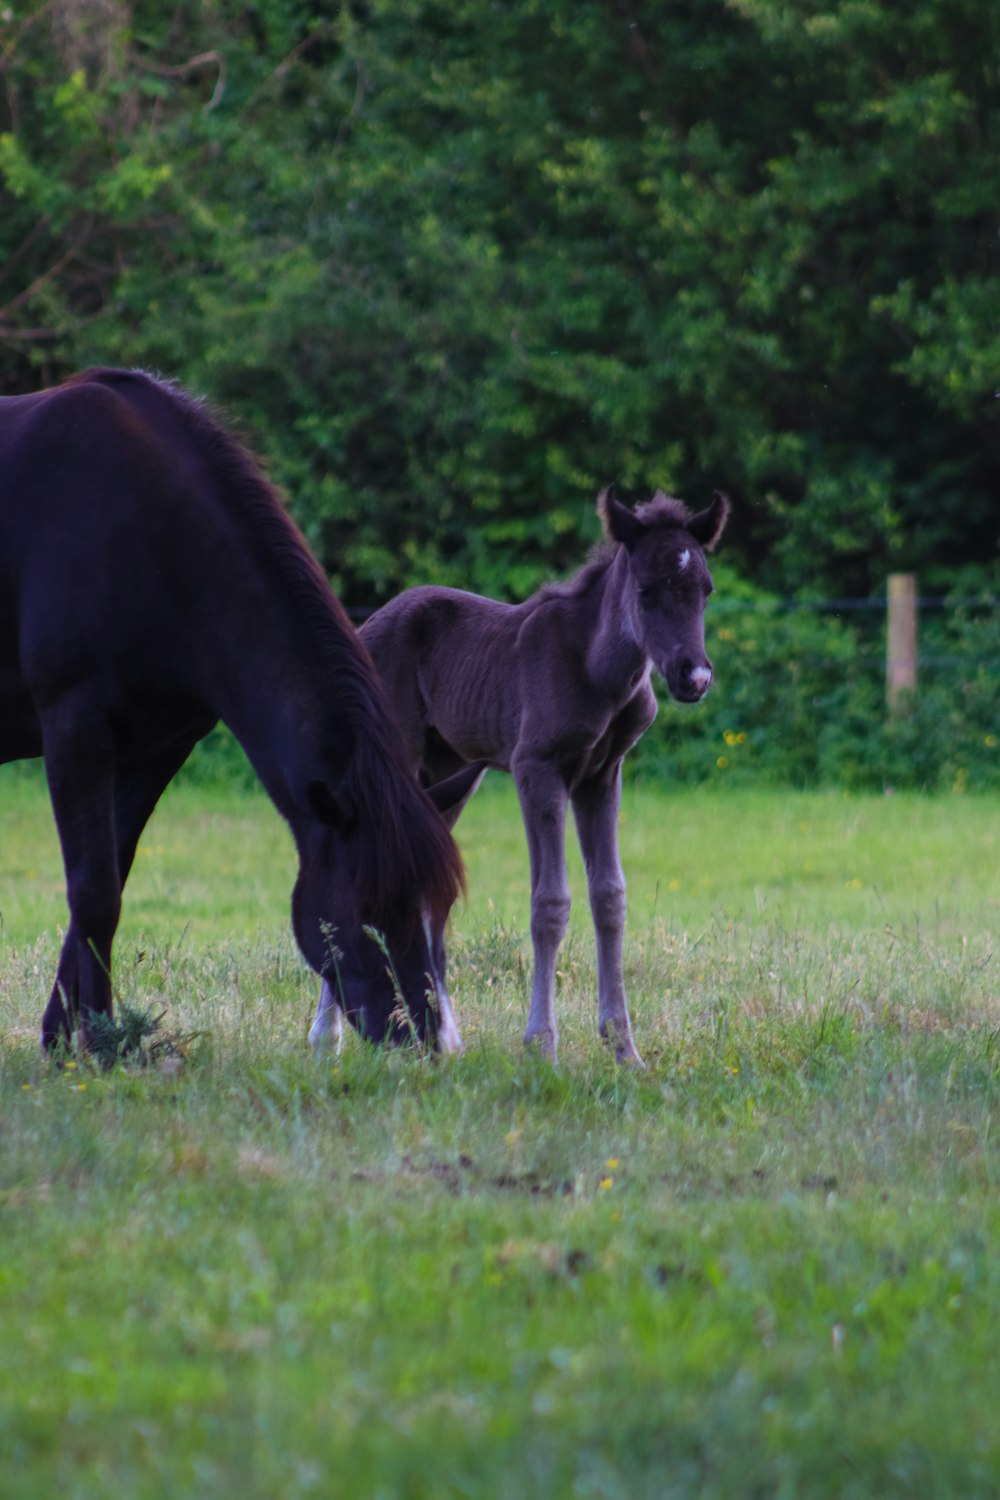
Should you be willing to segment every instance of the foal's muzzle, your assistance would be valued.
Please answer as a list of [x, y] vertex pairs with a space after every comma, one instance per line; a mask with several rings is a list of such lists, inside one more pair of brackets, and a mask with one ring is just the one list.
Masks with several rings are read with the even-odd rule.
[[713, 675], [711, 664], [707, 659], [696, 665], [684, 658], [671, 672], [663, 674], [672, 695], [677, 701], [691, 703], [698, 702], [704, 697], [712, 683]]

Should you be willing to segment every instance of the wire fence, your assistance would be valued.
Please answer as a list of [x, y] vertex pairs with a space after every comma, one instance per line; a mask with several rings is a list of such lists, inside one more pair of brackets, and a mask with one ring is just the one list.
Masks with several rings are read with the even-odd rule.
[[[713, 613], [733, 611], [749, 611], [766, 614], [806, 611], [835, 614], [846, 611], [859, 611], [886, 614], [887, 604], [885, 598], [843, 598], [801, 599], [778, 598], [774, 599], [712, 599], [711, 608]], [[947, 610], [972, 609], [989, 612], [1000, 608], [1000, 596], [917, 596], [918, 608]], [[381, 605], [345, 605], [347, 613], [351, 619], [361, 623], [375, 613]]]
[[[749, 614], [760, 617], [805, 613], [852, 616], [870, 638], [858, 641], [858, 657], [864, 664], [883, 670], [885, 666], [888, 605], [886, 597], [843, 597], [811, 599], [713, 599], [710, 608], [711, 616]], [[919, 615], [929, 611], [940, 620], [950, 613], [962, 611], [983, 615], [1000, 613], [1000, 596], [921, 595], [915, 599]], [[1000, 656], [984, 656], [969, 652], [957, 653], [931, 649], [923, 650], [918, 648], [917, 667], [934, 670], [979, 667], [1000, 672]], [[377, 611], [377, 605], [347, 606], [348, 617], [356, 624], [361, 624]], [[815, 665], [839, 665], [834, 659], [809, 653], [809, 661]]]
[[[721, 614], [785, 615], [809, 612], [837, 617], [843, 615], [853, 617], [855, 631], [869, 638], [858, 640], [858, 657], [863, 664], [883, 669], [886, 661], [889, 604], [886, 597], [754, 600], [728, 599], [712, 603], [712, 611]], [[919, 616], [931, 613], [946, 629], [948, 616], [960, 612], [978, 617], [998, 615], [1000, 598], [990, 595], [968, 596], [920, 595], [915, 598], [918, 620], [916, 663], [920, 669], [965, 669], [982, 667], [1000, 673], [1000, 656], [984, 656], [977, 652], [920, 648]], [[812, 664], [835, 664], [828, 659], [811, 656]]]

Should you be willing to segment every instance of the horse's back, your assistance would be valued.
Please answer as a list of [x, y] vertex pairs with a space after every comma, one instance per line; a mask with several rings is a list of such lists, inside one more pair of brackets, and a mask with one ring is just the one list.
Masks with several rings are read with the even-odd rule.
[[170, 447], [176, 448], [176, 434], [165, 435], [138, 410], [127, 386], [121, 390], [104, 379], [80, 379], [32, 395], [0, 399], [0, 555], [9, 566], [22, 569], [30, 557], [43, 553], [51, 563], [62, 552], [73, 552], [79, 565], [78, 547], [96, 543], [101, 533], [113, 530], [121, 540], [124, 531], [122, 509], [128, 507], [132, 526], [154, 507], [159, 488], [158, 475], [167, 471]]
[[163, 423], [156, 422], [156, 383], [146, 377], [108, 374], [74, 379], [52, 390], [0, 400], [0, 708], [15, 712], [17, 697], [40, 708], [76, 683], [87, 682], [112, 705], [139, 689], [145, 715], [156, 683], [166, 692], [182, 677], [191, 682], [198, 654], [187, 621], [191, 553], [200, 551], [187, 526], [178, 526], [178, 511], [198, 462], [193, 446], [187, 451], [168, 400], [163, 402]]
[[100, 382], [79, 382], [26, 398], [10, 398], [0, 405], [0, 574], [7, 595], [17, 594], [22, 610], [49, 605], [51, 615], [81, 626], [102, 600], [120, 608], [123, 596], [153, 587], [164, 564], [172, 483], [167, 449], [151, 424], [137, 415], [128, 397]]

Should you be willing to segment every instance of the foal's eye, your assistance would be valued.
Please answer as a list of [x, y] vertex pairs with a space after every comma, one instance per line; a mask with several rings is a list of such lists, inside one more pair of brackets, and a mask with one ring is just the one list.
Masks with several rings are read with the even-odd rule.
[[647, 606], [651, 606], [656, 603], [658, 595], [658, 588], [656, 584], [651, 584], [640, 587], [639, 592], [640, 601]]

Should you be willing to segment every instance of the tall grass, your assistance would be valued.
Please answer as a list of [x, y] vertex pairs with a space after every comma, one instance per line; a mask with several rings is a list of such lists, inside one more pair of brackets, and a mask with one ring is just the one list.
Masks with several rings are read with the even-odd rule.
[[577, 866], [573, 925], [559, 964], [560, 1069], [522, 1050], [529, 957], [524, 839], [509, 786], [488, 784], [460, 823], [471, 888], [450, 940], [452, 992], [468, 1048], [456, 1059], [377, 1053], [350, 1036], [340, 1058], [316, 1063], [304, 1042], [316, 990], [287, 932], [292, 848], [263, 799], [184, 787], [171, 794], [149, 830], [126, 904], [115, 978], [122, 999], [161, 1010], [183, 1053], [149, 1069], [47, 1068], [34, 1040], [58, 949], [62, 875], [41, 787], [25, 777], [0, 780], [6, 835], [0, 859], [0, 1219], [0, 1492], [7, 1496], [526, 1496], [994, 1496], [1000, 1488], [995, 1321], [1000, 1312], [997, 1111], [1000, 1100], [1000, 1000], [992, 951], [1000, 900], [998, 800], [629, 792], [621, 830], [632, 905], [626, 963], [643, 1071], [618, 1069], [597, 1040], [592, 940]]

